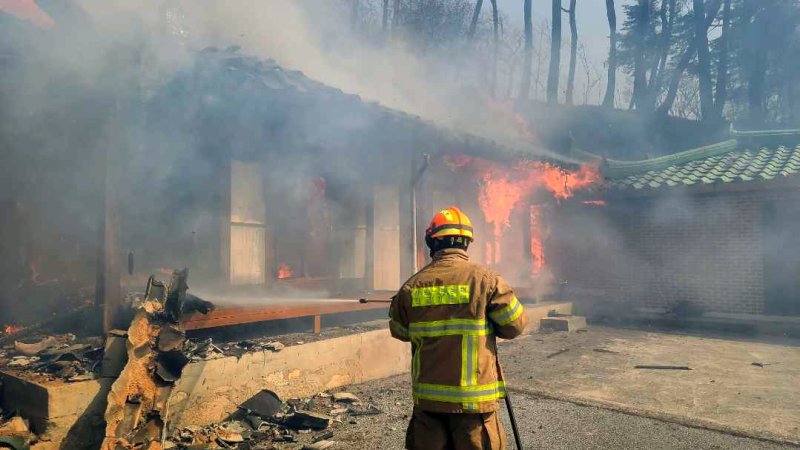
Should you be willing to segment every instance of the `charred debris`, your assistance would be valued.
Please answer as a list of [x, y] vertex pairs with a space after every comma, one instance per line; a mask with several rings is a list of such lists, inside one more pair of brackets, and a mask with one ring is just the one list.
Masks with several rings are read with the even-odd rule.
[[335, 443], [335, 437], [338, 431], [358, 423], [358, 417], [382, 414], [381, 410], [369, 402], [364, 402], [351, 393], [343, 392], [332, 393], [322, 392], [308, 398], [296, 398], [283, 401], [273, 391], [263, 390], [239, 406], [238, 410], [224, 421], [203, 427], [189, 426], [175, 429], [164, 440], [164, 448], [234, 448], [239, 449], [262, 448], [270, 448], [274, 445], [288, 444], [301, 445], [303, 449], [314, 450], [322, 450], [332, 447]]

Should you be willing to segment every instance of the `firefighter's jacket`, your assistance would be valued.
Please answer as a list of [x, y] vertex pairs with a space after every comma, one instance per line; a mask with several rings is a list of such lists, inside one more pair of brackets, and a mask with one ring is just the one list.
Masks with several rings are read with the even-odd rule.
[[497, 399], [505, 397], [505, 383], [497, 357], [496, 337], [511, 339], [522, 333], [528, 320], [521, 304], [505, 281], [493, 271], [469, 262], [466, 251], [457, 249], [446, 249], [435, 253], [432, 262], [408, 280], [394, 297], [390, 309], [390, 330], [393, 337], [412, 343], [412, 391], [416, 407], [427, 411], [451, 413], [484, 413], [498, 410]]

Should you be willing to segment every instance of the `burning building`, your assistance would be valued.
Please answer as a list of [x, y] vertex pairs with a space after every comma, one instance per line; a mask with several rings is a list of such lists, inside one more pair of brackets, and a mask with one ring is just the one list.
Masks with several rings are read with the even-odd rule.
[[[543, 264], [535, 209], [566, 199], [599, 179], [592, 165], [560, 164], [474, 136], [438, 127], [417, 117], [397, 112], [310, 80], [298, 72], [286, 71], [272, 61], [261, 61], [235, 52], [209, 49], [197, 55], [196, 64], [157, 93], [148, 108], [161, 143], [155, 142], [152, 152], [177, 140], [176, 130], [192, 129], [197, 147], [187, 152], [209, 161], [206, 172], [192, 173], [194, 164], [176, 172], [174, 183], [193, 187], [194, 211], [210, 211], [207, 221], [181, 231], [199, 272], [233, 287], [260, 286], [268, 290], [291, 286], [353, 296], [360, 292], [391, 291], [426, 261], [422, 234], [434, 210], [459, 203], [471, 217], [484, 217], [480, 244], [474, 247], [474, 258], [500, 268], [529, 267], [513, 276], [516, 284], [526, 287]], [[537, 255], [532, 262], [531, 248]]]
[[[105, 329], [119, 324], [120, 287], [140, 287], [150, 273], [171, 272], [170, 268], [187, 266], [192, 274], [193, 291], [219, 303], [236, 302], [260, 303], [259, 298], [356, 298], [371, 292], [386, 296], [426, 261], [423, 233], [432, 212], [452, 204], [460, 204], [470, 216], [485, 219], [477, 225], [479, 242], [473, 249], [474, 258], [509, 274], [509, 279], [523, 290], [540, 286], [539, 280], [550, 280], [542, 239], [545, 225], [538, 212], [560, 202], [599, 179], [592, 165], [564, 164], [473, 135], [440, 127], [423, 119], [368, 102], [268, 61], [245, 55], [234, 47], [223, 50], [209, 48], [193, 55], [193, 62], [150, 91], [137, 90], [128, 97], [111, 96], [127, 108], [114, 114], [109, 127], [119, 131], [112, 149], [102, 139], [82, 153], [93, 165], [81, 164], [77, 170], [86, 172], [79, 193], [67, 189], [53, 178], [36, 190], [37, 198], [8, 199], [11, 217], [6, 243], [13, 250], [16, 243], [33, 242], [22, 263], [28, 266], [28, 284], [38, 285], [76, 267], [87, 269], [69, 279], [87, 288], [96, 283], [96, 301], [105, 311]], [[56, 235], [31, 233], [53, 217], [58, 217], [61, 226], [78, 236], [68, 245]], [[60, 209], [39, 210], [30, 205], [44, 205], [50, 188], [58, 192]], [[71, 107], [103, 113], [105, 106], [76, 104]], [[64, 264], [53, 264], [46, 255], [55, 253]], [[96, 139], [73, 136], [58, 145], [71, 145], [69, 139]], [[530, 295], [543, 296], [547, 290], [534, 290]]]

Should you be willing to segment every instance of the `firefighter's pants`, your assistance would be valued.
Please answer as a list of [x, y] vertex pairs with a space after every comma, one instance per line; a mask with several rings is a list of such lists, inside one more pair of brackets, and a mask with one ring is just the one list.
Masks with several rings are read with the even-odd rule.
[[483, 413], [465, 413], [461, 414], [437, 413], [422, 411], [415, 408], [406, 434], [406, 449], [411, 450], [505, 450], [505, 434], [497, 412]]

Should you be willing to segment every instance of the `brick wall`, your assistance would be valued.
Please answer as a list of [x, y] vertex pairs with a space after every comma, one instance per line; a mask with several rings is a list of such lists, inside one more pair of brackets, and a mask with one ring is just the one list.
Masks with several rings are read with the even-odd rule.
[[764, 290], [763, 209], [769, 194], [757, 191], [751, 192], [620, 199], [610, 201], [608, 207], [587, 207], [583, 205], [565, 205], [553, 218], [555, 231], [549, 243], [547, 253], [554, 262], [559, 278], [566, 279], [571, 293], [589, 300], [590, 309], [604, 309], [612, 313], [623, 313], [638, 308], [658, 308], [673, 309], [680, 306], [694, 311], [763, 314], [765, 302]]

